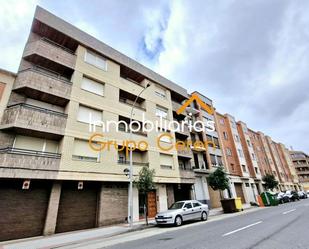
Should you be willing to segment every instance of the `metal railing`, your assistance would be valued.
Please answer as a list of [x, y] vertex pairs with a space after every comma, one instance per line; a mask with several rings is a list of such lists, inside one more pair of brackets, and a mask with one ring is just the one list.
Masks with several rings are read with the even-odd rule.
[[47, 109], [43, 108], [28, 104], [24, 103], [17, 103], [19, 104], [15, 104], [8, 106], [6, 110], [8, 110], [12, 108], [24, 107], [25, 108], [31, 109], [42, 112], [55, 115], [60, 116], [67, 118], [68, 115], [63, 113]]
[[26, 149], [22, 149], [10, 147], [5, 147], [7, 148], [0, 148], [0, 154], [14, 154], [32, 156], [44, 157], [53, 158], [61, 158], [61, 154], [57, 153], [46, 152], [33, 150]]
[[[141, 162], [133, 162], [133, 165], [140, 166], [149, 166], [149, 163]], [[129, 164], [130, 162], [126, 160], [118, 160], [118, 162], [117, 160], [118, 164], [130, 165]]]
[[46, 37], [43, 37], [39, 40], [41, 40], [52, 45], [56, 47], [58, 47], [63, 50], [73, 55], [75, 55], [74, 51], [71, 50], [51, 40]]
[[42, 67], [38, 65], [35, 65], [35, 66], [19, 71], [19, 73], [21, 73], [25, 72], [30, 71], [40, 74], [44, 76], [50, 77], [61, 81], [67, 84], [72, 85], [72, 83], [69, 79], [58, 73], [52, 70]]

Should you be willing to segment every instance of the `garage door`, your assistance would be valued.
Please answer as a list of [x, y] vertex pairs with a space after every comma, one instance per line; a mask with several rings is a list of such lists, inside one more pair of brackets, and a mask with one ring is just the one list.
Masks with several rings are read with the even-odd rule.
[[23, 238], [42, 235], [44, 227], [51, 186], [48, 181], [31, 181], [30, 188], [29, 190], [22, 190], [22, 180], [0, 180], [0, 228], [1, 226], [0, 235], [0, 241]]
[[236, 193], [237, 197], [240, 197], [243, 204], [244, 202], [245, 204], [244, 192], [243, 194], [242, 184], [240, 183], [234, 183]]
[[77, 189], [78, 184], [75, 180], [74, 182], [63, 182], [62, 187], [60, 200], [56, 228], [56, 233], [72, 231], [76, 230], [87, 229], [96, 227], [97, 198], [99, 188], [98, 184], [90, 182], [84, 182], [82, 191]]

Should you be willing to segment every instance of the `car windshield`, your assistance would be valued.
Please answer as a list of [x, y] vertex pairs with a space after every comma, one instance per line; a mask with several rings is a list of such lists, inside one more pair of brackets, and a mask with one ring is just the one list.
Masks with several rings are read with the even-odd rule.
[[169, 209], [171, 210], [176, 209], [181, 209], [183, 207], [184, 203], [185, 202], [177, 202], [173, 204], [172, 205]]

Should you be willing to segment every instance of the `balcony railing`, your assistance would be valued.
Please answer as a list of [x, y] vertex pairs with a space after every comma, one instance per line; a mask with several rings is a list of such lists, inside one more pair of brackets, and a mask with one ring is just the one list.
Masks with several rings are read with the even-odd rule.
[[46, 38], [41, 38], [40, 40], [34, 41], [27, 44], [23, 56], [26, 57], [36, 54], [37, 55], [47, 58], [52, 61], [56, 62], [69, 68], [74, 69], [76, 60], [76, 56], [75, 56], [74, 52]]
[[6, 153], [9, 154], [17, 154], [21, 155], [36, 156], [40, 157], [55, 158], [61, 158], [61, 154], [57, 153], [45, 152], [32, 150], [26, 149], [22, 149], [10, 147], [5, 147], [7, 148], [1, 148], [0, 150], [0, 154]]
[[5, 110], [3, 115], [2, 122], [2, 128], [12, 128], [14, 127], [24, 129], [32, 130], [49, 133], [63, 135], [66, 124], [67, 114], [61, 113], [56, 111], [50, 110], [27, 104], [21, 103], [23, 104], [16, 104], [9, 107]]
[[41, 97], [44, 101], [45, 96], [49, 96], [49, 100], [51, 100], [47, 102], [52, 102], [55, 98], [55, 96], [62, 99], [69, 100], [72, 88], [72, 84], [69, 80], [62, 76], [49, 70], [43, 69], [40, 67], [33, 67], [35, 68], [30, 68], [19, 72], [16, 80], [14, 84], [14, 90], [24, 89], [25, 88], [29, 89], [29, 91], [24, 91], [25, 94], [33, 98]]
[[61, 154], [55, 153], [45, 152], [26, 149], [21, 149], [9, 147], [0, 149], [0, 164], [1, 168], [17, 169], [19, 170], [23, 169], [32, 170], [42, 170], [55, 171], [59, 170]]
[[[147, 133], [142, 131], [132, 131], [132, 134], [139, 135], [147, 137]], [[130, 133], [130, 131], [123, 128], [118, 127], [120, 128], [118, 130], [122, 132]], [[128, 125], [129, 127], [129, 124]]]
[[[149, 166], [149, 163], [147, 162], [138, 162], [134, 161], [136, 162], [133, 161], [133, 165], [140, 166]], [[130, 163], [129, 161], [125, 160], [118, 160], [118, 164], [129, 165]]]
[[[123, 103], [132, 107], [133, 105], [133, 103], [130, 103], [132, 102], [124, 98], [119, 98], [119, 102]], [[146, 111], [146, 108], [143, 107], [137, 103], [136, 103], [134, 107], [135, 108], [139, 109], [143, 111]]]

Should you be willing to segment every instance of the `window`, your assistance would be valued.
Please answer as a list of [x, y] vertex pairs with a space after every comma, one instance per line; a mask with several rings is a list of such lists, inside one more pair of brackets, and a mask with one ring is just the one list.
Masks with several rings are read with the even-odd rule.
[[235, 135], [235, 139], [237, 143], [238, 142], [241, 140], [239, 140], [239, 136], [237, 135]]
[[74, 139], [73, 154], [73, 159], [77, 160], [93, 162], [99, 162], [99, 152], [91, 149], [89, 145], [87, 140]]
[[207, 143], [209, 147], [213, 147], [214, 145], [212, 138], [210, 135], [206, 135]]
[[245, 183], [246, 188], [247, 187], [250, 187], [250, 184], [249, 183]]
[[232, 163], [230, 164], [232, 171], [235, 171], [234, 163], [233, 165]]
[[220, 149], [219, 141], [218, 138], [214, 137], [213, 136], [213, 141], [216, 146], [217, 149]]
[[217, 156], [218, 165], [221, 166], [223, 166], [222, 157], [221, 156]]
[[225, 140], [228, 140], [228, 136], [227, 132], [223, 132], [223, 136]]
[[160, 165], [162, 169], [172, 169], [173, 167], [173, 157], [172, 155], [160, 153]]
[[245, 165], [241, 165], [242, 167], [243, 172], [247, 172], [247, 169]]
[[19, 149], [29, 150], [42, 152], [57, 153], [58, 153], [58, 145], [59, 145], [58, 141], [51, 140], [33, 137], [27, 136], [17, 135], [15, 138], [14, 144], [14, 148]]
[[228, 156], [232, 156], [232, 152], [230, 148], [226, 148], [227, 157]]
[[102, 111], [97, 111], [99, 110], [94, 109], [81, 105], [80, 104], [78, 111], [77, 120], [81, 122], [90, 123], [97, 123], [102, 122]]
[[186, 203], [184, 206], [184, 208], [191, 209], [192, 208], [192, 204], [190, 203]]
[[254, 153], [250, 154], [252, 155], [252, 159], [255, 161], [256, 161], [256, 157]]
[[250, 148], [251, 146], [251, 144], [249, 140], [247, 140], [247, 143]]
[[210, 154], [211, 162], [213, 166], [216, 166], [217, 165], [216, 156], [212, 154]]
[[238, 149], [239, 157], [244, 157], [243, 151], [240, 149]]
[[255, 173], [258, 174], [259, 174], [259, 171], [257, 167], [255, 167]]
[[83, 77], [81, 84], [81, 88], [84, 90], [103, 96], [104, 94], [104, 84], [101, 83], [85, 77]]
[[85, 62], [86, 62], [97, 67], [106, 71], [107, 70], [107, 66], [106, 59], [103, 57], [99, 55], [94, 53], [87, 50], [85, 54], [85, 59], [84, 57]]
[[219, 122], [220, 122], [220, 124], [224, 125], [224, 119], [222, 117]]
[[168, 110], [165, 108], [158, 106], [156, 108], [156, 115], [157, 117], [161, 117], [165, 119], [167, 119], [168, 114]]
[[[164, 136], [160, 137], [160, 141], [163, 142], [168, 143], [172, 143], [172, 141], [171, 137], [166, 135], [167, 136]], [[164, 133], [168, 133], [169, 134], [168, 132], [164, 132]]]
[[200, 207], [201, 205], [201, 204], [197, 202], [193, 202], [193, 207]]
[[162, 98], [166, 98], [166, 93], [165, 89], [158, 87], [156, 87], [155, 92], [156, 95]]

